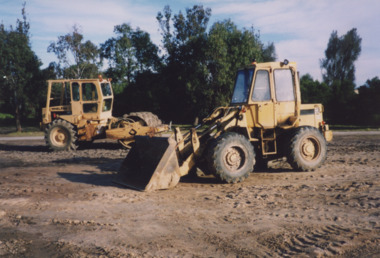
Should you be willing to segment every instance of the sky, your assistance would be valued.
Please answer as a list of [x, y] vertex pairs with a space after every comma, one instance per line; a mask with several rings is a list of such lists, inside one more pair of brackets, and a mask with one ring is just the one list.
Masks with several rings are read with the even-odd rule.
[[324, 52], [331, 34], [335, 29], [340, 37], [353, 28], [357, 28], [357, 32], [362, 39], [362, 52], [356, 63], [356, 86], [361, 86], [368, 80], [380, 75], [380, 0], [374, 0], [217, 0], [205, 0], [201, 1], [181, 0], [0, 0], [0, 22], [6, 26], [15, 25], [17, 19], [21, 19], [22, 2], [26, 2], [26, 8], [27, 18], [30, 23], [30, 28], [32, 49], [41, 60], [43, 69], [51, 62], [58, 61], [54, 53], [47, 53], [48, 45], [60, 36], [71, 32], [74, 25], [78, 25], [85, 40], [89, 40], [98, 45], [115, 36], [113, 32], [113, 26], [128, 23], [134, 28], [139, 28], [149, 33], [154, 43], [161, 46], [161, 37], [156, 16], [166, 5], [170, 6], [174, 14], [198, 4], [212, 9], [212, 15], [209, 24], [209, 29], [213, 23], [227, 19], [231, 19], [240, 29], [253, 27], [258, 32], [263, 43], [274, 42], [278, 62], [286, 59], [297, 62], [301, 75], [309, 73], [313, 78], [322, 81], [322, 72], [320, 68], [320, 59], [325, 57]]

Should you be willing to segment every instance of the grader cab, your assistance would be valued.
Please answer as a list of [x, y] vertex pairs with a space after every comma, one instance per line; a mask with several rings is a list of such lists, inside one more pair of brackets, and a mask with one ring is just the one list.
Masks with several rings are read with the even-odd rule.
[[285, 60], [284, 62], [255, 63], [237, 72], [235, 84], [230, 106], [217, 108], [211, 115], [203, 120], [203, 124], [191, 130], [183, 135], [177, 127], [171, 137], [136, 137], [136, 143], [124, 161], [118, 174], [117, 182], [126, 186], [145, 191], [149, 191], [174, 187], [179, 181], [182, 176], [186, 175], [195, 168], [199, 168], [206, 174], [214, 174], [220, 181], [228, 183], [237, 183], [247, 178], [257, 165], [265, 165], [267, 161], [285, 156], [290, 165], [297, 171], [312, 171], [321, 166], [326, 158], [327, 148], [326, 141], [332, 140], [332, 133], [323, 120], [323, 106], [319, 104], [301, 104], [301, 95], [296, 63]]
[[133, 143], [135, 135], [153, 135], [168, 130], [168, 126], [163, 124], [157, 116], [149, 112], [136, 112], [125, 115], [121, 118], [112, 117], [113, 100], [114, 101], [111, 83], [111, 79], [103, 79], [100, 75], [98, 79], [76, 79], [48, 80], [48, 86], [46, 107], [42, 109], [42, 121], [41, 126], [45, 131], [45, 137], [46, 143], [51, 149], [56, 151], [65, 150], [75, 150], [79, 144], [91, 142], [95, 139], [104, 138], [116, 139], [124, 147], [129, 148], [131, 143]]

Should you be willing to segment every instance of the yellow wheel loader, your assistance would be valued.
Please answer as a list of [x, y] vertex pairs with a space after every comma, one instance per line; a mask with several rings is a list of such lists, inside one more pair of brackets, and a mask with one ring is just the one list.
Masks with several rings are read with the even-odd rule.
[[48, 86], [46, 107], [42, 109], [42, 120], [41, 127], [45, 132], [45, 140], [47, 145], [54, 151], [70, 150], [75, 150], [79, 144], [90, 143], [95, 139], [104, 138], [116, 139], [124, 148], [129, 148], [134, 141], [135, 135], [147, 135], [151, 136], [168, 130], [168, 125], [163, 125], [160, 119], [155, 115], [149, 112], [139, 112], [131, 113], [120, 118], [116, 118], [112, 116], [113, 99], [113, 93], [111, 83], [111, 79], [103, 79], [100, 75], [98, 79], [76, 79], [48, 80]]
[[242, 182], [258, 166], [264, 166], [270, 160], [286, 156], [288, 163], [297, 171], [312, 171], [320, 167], [326, 158], [327, 150], [326, 141], [332, 141], [332, 132], [322, 118], [323, 108], [322, 104], [301, 104], [301, 98], [299, 81], [296, 63], [285, 60], [284, 62], [253, 63], [244, 69], [238, 70], [230, 106], [217, 108], [211, 115], [203, 120], [203, 124], [182, 135], [178, 127], [170, 137], [147, 137], [139, 136], [135, 137], [135, 144], [123, 162], [116, 179], [116, 182], [129, 187], [145, 191], [170, 188], [176, 186], [182, 176], [186, 175], [198, 167], [206, 174], [214, 174], [221, 182], [232, 183]]

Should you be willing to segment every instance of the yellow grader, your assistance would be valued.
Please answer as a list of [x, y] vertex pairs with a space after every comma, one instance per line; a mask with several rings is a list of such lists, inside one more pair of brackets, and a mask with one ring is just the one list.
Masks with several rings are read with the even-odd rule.
[[125, 115], [121, 118], [116, 118], [112, 116], [113, 101], [113, 93], [111, 83], [111, 79], [103, 79], [100, 75], [98, 79], [82, 79], [48, 80], [48, 86], [46, 107], [42, 109], [42, 120], [41, 127], [45, 132], [45, 140], [47, 145], [54, 151], [70, 150], [75, 150], [79, 144], [92, 142], [94, 139], [107, 138], [118, 140], [121, 145], [126, 148], [130, 148], [136, 135], [147, 135], [151, 136], [168, 130], [168, 125], [163, 125], [156, 115], [149, 112], [136, 112]]
[[198, 168], [206, 174], [214, 174], [221, 182], [232, 183], [242, 182], [258, 165], [264, 166], [269, 160], [286, 157], [289, 164], [297, 171], [312, 171], [320, 167], [326, 158], [327, 150], [327, 141], [332, 141], [332, 132], [322, 118], [323, 108], [322, 104], [301, 104], [301, 98], [299, 80], [296, 63], [285, 60], [284, 62], [253, 63], [248, 67], [238, 70], [230, 106], [216, 108], [211, 115], [203, 120], [202, 124], [183, 135], [177, 127], [173, 134], [167, 137], [136, 136], [134, 145], [123, 162], [116, 179], [117, 183], [139, 190], [146, 191], [171, 188], [177, 185], [181, 177], [186, 175]]

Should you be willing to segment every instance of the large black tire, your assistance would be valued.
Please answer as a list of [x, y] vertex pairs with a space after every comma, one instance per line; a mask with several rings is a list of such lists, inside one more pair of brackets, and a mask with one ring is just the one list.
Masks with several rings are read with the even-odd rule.
[[48, 125], [45, 130], [45, 139], [47, 146], [54, 151], [65, 151], [76, 150], [77, 146], [77, 134], [75, 129], [73, 125], [67, 121], [58, 119], [59, 120], [55, 120]]
[[325, 160], [327, 155], [327, 146], [326, 141], [323, 136], [315, 127], [304, 127], [298, 128], [291, 134], [287, 144], [287, 162], [291, 165], [293, 169], [300, 171], [313, 171], [321, 166]]
[[247, 178], [252, 171], [255, 163], [255, 154], [253, 146], [246, 137], [234, 132], [230, 132], [224, 134], [217, 138], [215, 144], [210, 150], [208, 157], [209, 167], [212, 173], [223, 182], [232, 183], [240, 182]]
[[143, 122], [143, 125], [151, 127], [156, 127], [160, 125], [162, 125], [162, 121], [158, 118], [158, 116], [150, 112], [131, 112], [133, 113], [123, 115], [123, 118], [126, 119], [131, 119], [137, 122], [139, 120]]
[[[133, 113], [123, 115], [123, 119], [119, 121], [118, 126], [119, 127], [124, 127], [123, 123], [129, 123], [138, 122], [142, 125], [144, 126], [155, 127], [162, 125], [162, 121], [158, 118], [158, 116], [150, 112], [131, 112]], [[119, 144], [125, 149], [129, 149], [133, 146], [134, 142], [135, 141], [128, 140], [130, 141], [124, 140], [118, 140]]]

